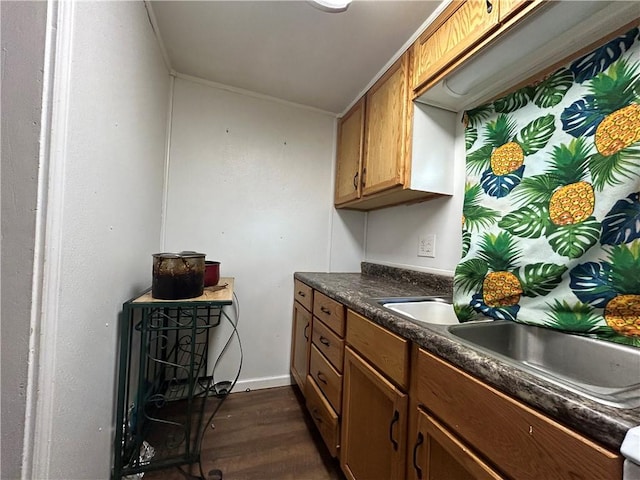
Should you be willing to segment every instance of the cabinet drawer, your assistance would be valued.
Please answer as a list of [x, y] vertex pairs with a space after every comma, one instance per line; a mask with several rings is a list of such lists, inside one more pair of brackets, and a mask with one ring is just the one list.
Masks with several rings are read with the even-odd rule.
[[313, 322], [312, 342], [317, 348], [329, 361], [336, 369], [337, 371], [341, 373], [343, 369], [344, 345], [344, 341], [323, 323], [314, 317]]
[[423, 350], [418, 350], [416, 366], [418, 370], [416, 390], [419, 403], [428, 409], [454, 432], [481, 453], [510, 477], [525, 480], [560, 478], [583, 479], [622, 479], [622, 460], [620, 456], [611, 452], [518, 401], [509, 397], [440, 359]]
[[321, 320], [339, 336], [344, 338], [344, 311], [345, 309], [343, 305], [323, 294], [319, 292], [316, 292], [314, 297], [313, 310], [314, 315]]
[[409, 382], [409, 342], [354, 312], [349, 310], [347, 314], [347, 332], [346, 341], [365, 357], [382, 372], [399, 386], [407, 391]]
[[342, 375], [333, 368], [330, 363], [313, 344], [311, 348], [309, 374], [313, 377], [317, 385], [324, 394], [338, 415], [341, 411], [342, 397]]
[[332, 456], [336, 457], [338, 452], [340, 435], [338, 417], [322, 394], [312, 377], [308, 375], [306, 385], [306, 405], [309, 412]]
[[313, 303], [313, 292], [312, 288], [298, 280], [294, 280], [294, 299], [297, 301], [308, 310], [311, 311]]

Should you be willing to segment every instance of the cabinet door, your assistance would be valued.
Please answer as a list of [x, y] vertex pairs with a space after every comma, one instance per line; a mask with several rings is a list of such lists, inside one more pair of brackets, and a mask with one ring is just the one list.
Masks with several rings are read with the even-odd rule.
[[419, 409], [418, 416], [417, 428], [412, 437], [412, 464], [409, 468], [414, 469], [411, 473], [413, 478], [420, 480], [499, 480], [503, 478], [471, 451], [434, 419]]
[[347, 347], [345, 353], [342, 418], [341, 467], [347, 478], [351, 480], [368, 480], [372, 479], [403, 480], [405, 468], [407, 411], [407, 395], [396, 388], [354, 351]]
[[365, 103], [363, 98], [351, 108], [349, 112], [339, 120], [338, 129], [335, 192], [335, 205], [341, 204], [360, 197], [361, 187], [361, 180], [360, 175], [362, 160], [364, 133]]
[[311, 313], [301, 306], [298, 302], [294, 301], [293, 310], [292, 342], [291, 349], [291, 374], [303, 393], [305, 392], [305, 385], [308, 372], [311, 334]]
[[405, 150], [407, 143], [405, 136], [407, 125], [408, 91], [408, 55], [404, 54], [368, 92], [366, 98], [365, 139], [362, 177], [362, 192], [364, 196], [394, 187], [403, 184]]
[[427, 28], [414, 45], [414, 89], [418, 89], [429, 79], [455, 60], [467, 50], [480, 41], [484, 35], [498, 26], [499, 10], [498, 0], [471, 0], [461, 1], [455, 0], [450, 5], [434, 23]]
[[504, 21], [523, 7], [528, 3], [532, 3], [528, 0], [499, 0], [499, 18], [500, 22]]

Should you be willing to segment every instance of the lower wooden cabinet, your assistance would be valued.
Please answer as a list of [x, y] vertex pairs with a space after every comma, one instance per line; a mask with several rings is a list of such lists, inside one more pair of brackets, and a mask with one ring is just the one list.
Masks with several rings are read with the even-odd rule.
[[311, 313], [308, 311], [296, 301], [294, 301], [293, 310], [293, 320], [292, 335], [290, 372], [304, 395], [306, 379], [308, 372], [311, 339], [312, 317]]
[[342, 374], [344, 350], [345, 307], [339, 303], [295, 278], [290, 372], [305, 398], [307, 408], [331, 455], [337, 458], [340, 448], [340, 416], [342, 401]]
[[523, 480], [558, 479], [587, 480], [620, 480], [622, 476], [622, 457], [618, 453], [609, 451], [587, 438], [517, 400], [504, 394], [431, 353], [418, 349], [416, 357], [411, 394], [415, 401], [440, 421], [447, 425], [452, 437], [458, 438], [493, 465], [508, 478]]
[[415, 478], [419, 480], [500, 480], [504, 478], [489, 466], [462, 443], [443, 426], [433, 418], [418, 408], [416, 430], [410, 438], [413, 443], [411, 449], [410, 478]]
[[[291, 374], [304, 394], [307, 409], [331, 455], [339, 458], [343, 474], [350, 480], [489, 480], [507, 479], [528, 480], [554, 479], [591, 480], [622, 480], [622, 457], [517, 400], [497, 390], [453, 365], [423, 349], [296, 280], [294, 296], [291, 359]], [[310, 312], [322, 314], [323, 320]]]
[[404, 480], [405, 466], [407, 415], [408, 396], [389, 381], [365, 360], [347, 346], [345, 350], [342, 416], [341, 454], [340, 459], [342, 470], [349, 480], [369, 480], [373, 479]]

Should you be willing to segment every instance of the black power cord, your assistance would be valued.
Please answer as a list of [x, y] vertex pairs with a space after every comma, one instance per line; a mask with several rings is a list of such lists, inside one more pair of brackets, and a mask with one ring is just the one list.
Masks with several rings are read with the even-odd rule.
[[[212, 369], [211, 379], [205, 391], [205, 396], [209, 395], [212, 389], [215, 394], [220, 400], [207, 420], [201, 434], [199, 442], [198, 449], [201, 450], [204, 435], [207, 430], [207, 426], [211, 423], [214, 417], [229, 394], [235, 386], [239, 378], [243, 361], [243, 351], [241, 342], [237, 327], [240, 316], [240, 304], [235, 291], [233, 297], [235, 301], [234, 305], [235, 315], [235, 323], [224, 313], [221, 315], [228, 321], [232, 328], [232, 333], [225, 344]], [[240, 362], [237, 374], [232, 382], [215, 382], [215, 371], [218, 364], [233, 340], [234, 336], [237, 339], [240, 352]], [[204, 475], [202, 464], [202, 454], [200, 453], [198, 461], [200, 476], [196, 476], [186, 472], [179, 466], [176, 467], [183, 476], [189, 480], [222, 480], [223, 474], [221, 470], [217, 469], [210, 470], [207, 476]]]

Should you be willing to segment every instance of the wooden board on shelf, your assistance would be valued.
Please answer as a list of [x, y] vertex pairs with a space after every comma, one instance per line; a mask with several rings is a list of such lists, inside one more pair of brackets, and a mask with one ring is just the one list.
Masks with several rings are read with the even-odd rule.
[[153, 298], [150, 290], [133, 300], [132, 303], [161, 303], [184, 302], [215, 302], [224, 305], [228, 305], [232, 303], [233, 299], [234, 277], [222, 277], [216, 286], [209, 287], [205, 287], [202, 296], [186, 299], [182, 299], [166, 300]]

